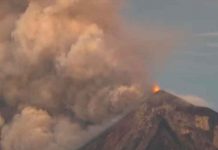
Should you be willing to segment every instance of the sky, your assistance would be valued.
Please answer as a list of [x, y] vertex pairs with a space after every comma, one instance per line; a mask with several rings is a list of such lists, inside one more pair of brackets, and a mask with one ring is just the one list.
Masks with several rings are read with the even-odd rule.
[[171, 57], [167, 60], [164, 69], [158, 74], [157, 78], [160, 85], [163, 89], [174, 92], [180, 95], [191, 95], [205, 100], [209, 106], [218, 111], [218, 39], [218, 0], [129, 0], [128, 10], [125, 14], [129, 20], [136, 22], [144, 22], [158, 26], [164, 26], [169, 29], [171, 28], [187, 34], [181, 45], [173, 50]]

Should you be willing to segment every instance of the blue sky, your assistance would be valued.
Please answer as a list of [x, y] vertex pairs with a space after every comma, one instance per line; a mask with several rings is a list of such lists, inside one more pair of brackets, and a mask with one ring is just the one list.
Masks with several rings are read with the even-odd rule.
[[198, 96], [206, 100], [210, 106], [217, 110], [218, 110], [218, 0], [129, 0], [129, 5], [127, 15], [129, 20], [136, 22], [144, 22], [156, 25], [157, 26], [163, 26], [181, 31], [182, 32], [189, 33], [186, 39], [180, 47], [174, 49], [172, 57], [166, 61], [167, 64], [163, 71], [158, 75], [158, 80], [162, 88], [184, 95], [193, 95]]

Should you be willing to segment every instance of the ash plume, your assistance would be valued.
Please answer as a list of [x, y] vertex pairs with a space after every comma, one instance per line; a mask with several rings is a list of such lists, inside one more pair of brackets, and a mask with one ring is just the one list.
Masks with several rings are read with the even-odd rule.
[[70, 150], [75, 149], [94, 135], [103, 129], [102, 124], [113, 117], [124, 112], [127, 107], [143, 99], [149, 91], [153, 81], [151, 77], [153, 64], [153, 60], [158, 60], [156, 54], [161, 55], [160, 50], [166, 50], [170, 48], [172, 43], [167, 40], [149, 41], [150, 34], [139, 37], [123, 22], [119, 13], [122, 1], [112, 0], [29, 0], [0, 0], [0, 7], [0, 79], [1, 117], [0, 121], [1, 133], [1, 150]]

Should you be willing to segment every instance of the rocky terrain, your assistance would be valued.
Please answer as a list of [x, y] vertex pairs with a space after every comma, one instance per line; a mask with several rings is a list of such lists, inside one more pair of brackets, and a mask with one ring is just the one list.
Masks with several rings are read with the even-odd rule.
[[175, 96], [163, 91], [160, 91], [152, 96], [147, 100], [140, 106], [133, 111], [128, 114], [107, 130], [84, 146], [78, 150], [218, 150], [218, 113], [208, 108], [194, 106]]

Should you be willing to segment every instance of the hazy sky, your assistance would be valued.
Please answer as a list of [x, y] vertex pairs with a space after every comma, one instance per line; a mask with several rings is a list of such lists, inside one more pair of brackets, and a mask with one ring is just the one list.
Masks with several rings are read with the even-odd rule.
[[165, 89], [175, 92], [179, 94], [199, 96], [207, 101], [212, 108], [218, 110], [218, 39], [218, 0], [131, 0], [129, 9], [128, 10], [128, 19], [137, 22], [144, 22], [156, 25], [164, 26], [184, 32], [189, 34], [186, 39], [180, 47], [175, 49], [172, 57], [167, 62], [166, 68], [164, 70], [158, 77], [160, 85]]

